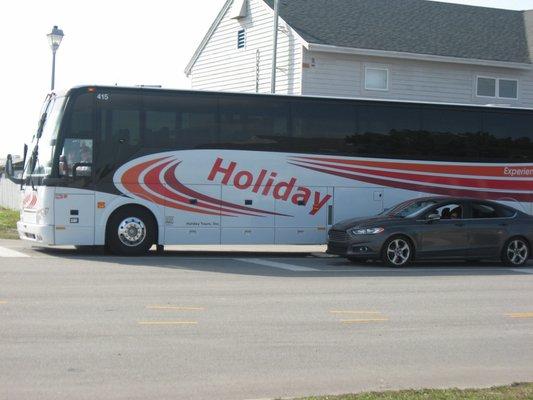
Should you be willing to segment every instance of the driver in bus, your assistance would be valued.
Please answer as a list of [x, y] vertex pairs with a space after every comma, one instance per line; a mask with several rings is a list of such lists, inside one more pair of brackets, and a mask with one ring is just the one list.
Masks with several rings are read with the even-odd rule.
[[91, 165], [87, 165], [92, 163], [92, 141], [88, 144], [70, 139], [66, 139], [65, 144], [65, 154], [60, 157], [60, 171], [63, 175], [67, 175], [72, 177], [74, 173], [73, 169], [76, 164], [85, 164], [83, 165], [79, 165], [76, 169], [76, 176], [89, 176], [91, 173]]

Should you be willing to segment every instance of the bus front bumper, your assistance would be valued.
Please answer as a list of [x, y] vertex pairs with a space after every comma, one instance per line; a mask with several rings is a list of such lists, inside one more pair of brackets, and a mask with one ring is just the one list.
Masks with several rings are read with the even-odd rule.
[[19, 221], [17, 224], [17, 228], [19, 235], [20, 239], [29, 241], [45, 245], [54, 245], [54, 233], [53, 226], [47, 225], [43, 225], [31, 224]]

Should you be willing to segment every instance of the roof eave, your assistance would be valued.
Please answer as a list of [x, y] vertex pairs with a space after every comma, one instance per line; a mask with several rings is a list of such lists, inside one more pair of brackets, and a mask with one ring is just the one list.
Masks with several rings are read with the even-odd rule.
[[320, 44], [314, 43], [309, 43], [308, 48], [309, 51], [314, 51], [330, 53], [360, 55], [414, 60], [461, 64], [475, 65], [506, 68], [525, 70], [533, 70], [533, 64], [529, 63], [510, 62], [504, 61], [474, 59], [424, 54], [379, 50], [354, 48]]

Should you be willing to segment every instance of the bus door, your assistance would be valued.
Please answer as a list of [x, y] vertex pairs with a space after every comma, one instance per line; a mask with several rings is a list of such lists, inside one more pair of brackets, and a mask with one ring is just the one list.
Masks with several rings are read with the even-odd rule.
[[335, 187], [334, 194], [333, 221], [336, 223], [346, 219], [362, 217], [367, 217], [379, 214], [383, 211], [384, 190], [380, 188], [369, 188], [361, 187], [357, 188], [339, 187]]
[[54, 203], [55, 244], [94, 245], [94, 219], [95, 215], [94, 178], [93, 158], [94, 154], [94, 133], [93, 128], [94, 116], [92, 95], [88, 93], [74, 98], [74, 104], [70, 112], [65, 115], [64, 122], [64, 128], [61, 133], [60, 145], [61, 149], [58, 166], [59, 182], [55, 189]]
[[275, 206], [276, 215], [275, 219], [276, 223], [276, 231], [275, 240], [277, 244], [322, 244], [326, 242], [327, 238], [327, 233], [332, 224], [333, 192], [333, 187], [307, 187], [310, 193], [307, 203], [302, 195], [294, 197], [296, 193], [291, 193], [291, 197], [286, 200], [277, 200]]

